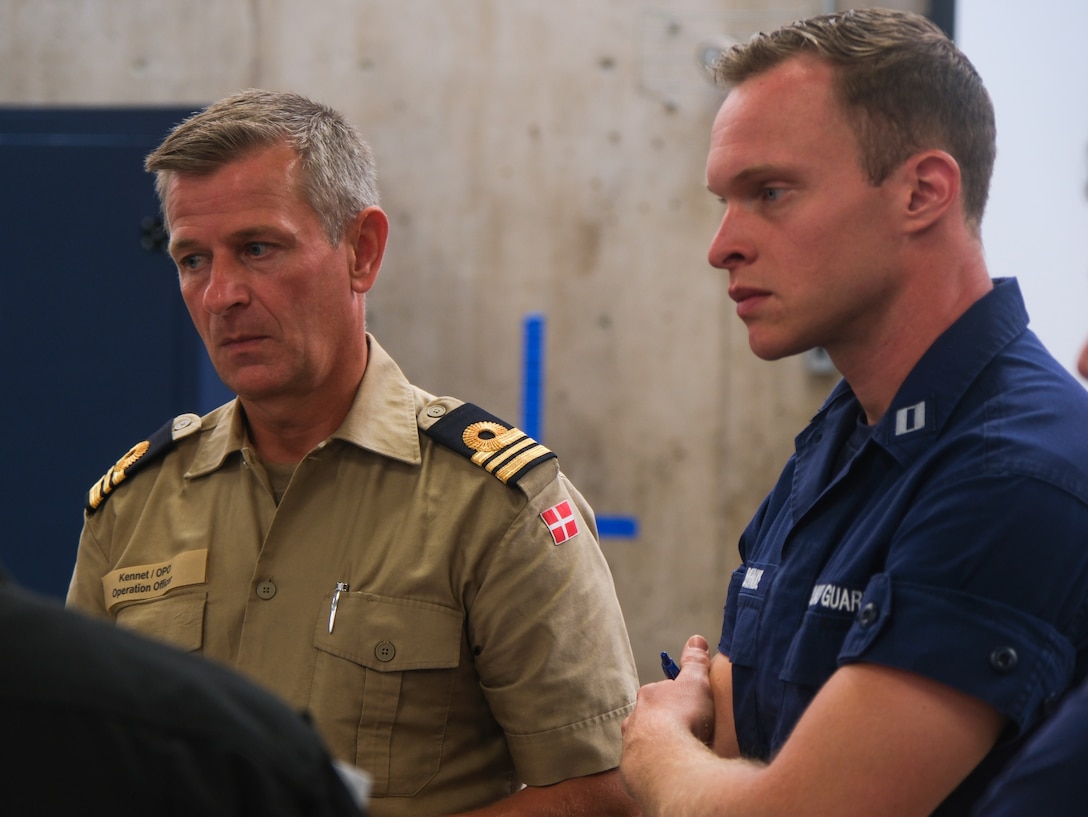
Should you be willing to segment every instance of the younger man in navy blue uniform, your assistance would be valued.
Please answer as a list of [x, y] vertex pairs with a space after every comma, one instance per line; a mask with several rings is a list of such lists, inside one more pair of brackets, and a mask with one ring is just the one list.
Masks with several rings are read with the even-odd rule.
[[772, 360], [822, 346], [844, 378], [796, 442], [796, 452], [739, 542], [743, 562], [731, 578], [716, 655], [700, 635], [688, 640], [678, 679], [645, 686], [626, 725], [622, 774], [646, 814], [881, 817], [967, 816], [994, 774], [1088, 667], [1088, 395], [1027, 329], [1028, 317], [1015, 280], [990, 279], [979, 234], [995, 153], [994, 112], [975, 69], [936, 26], [916, 14], [875, 9], [844, 12], [795, 23], [726, 51], [716, 70], [730, 90], [715, 121], [707, 167], [708, 187], [725, 205], [708, 260], [729, 275], [729, 291], [756, 355]]

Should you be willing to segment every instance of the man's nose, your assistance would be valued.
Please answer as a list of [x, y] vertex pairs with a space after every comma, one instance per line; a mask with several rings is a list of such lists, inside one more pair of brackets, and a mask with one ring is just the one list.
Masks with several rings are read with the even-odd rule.
[[244, 266], [234, 259], [229, 257], [224, 258], [220, 256], [213, 259], [203, 295], [203, 306], [210, 314], [221, 315], [237, 305], [247, 303], [249, 296], [249, 291]]
[[708, 253], [708, 261], [714, 268], [731, 270], [752, 257], [752, 249], [746, 235], [744, 213], [737, 207], [728, 205], [712, 241]]

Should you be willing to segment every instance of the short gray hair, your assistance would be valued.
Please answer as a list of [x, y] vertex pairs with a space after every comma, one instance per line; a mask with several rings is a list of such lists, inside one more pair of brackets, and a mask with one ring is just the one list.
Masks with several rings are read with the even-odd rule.
[[297, 94], [248, 89], [222, 99], [178, 124], [145, 160], [145, 169], [156, 174], [156, 189], [162, 206], [170, 179], [175, 174], [207, 175], [253, 152], [279, 145], [289, 145], [299, 154], [302, 170], [300, 177], [302, 195], [318, 215], [330, 244], [338, 245], [349, 222], [362, 210], [379, 203], [375, 165], [370, 148], [339, 112]]

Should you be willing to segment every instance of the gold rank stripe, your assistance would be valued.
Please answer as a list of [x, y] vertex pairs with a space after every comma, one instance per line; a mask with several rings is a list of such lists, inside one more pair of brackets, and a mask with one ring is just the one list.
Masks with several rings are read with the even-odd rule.
[[508, 457], [528, 445], [533, 444], [533, 440], [516, 429], [513, 429], [515, 437], [521, 437], [515, 441], [511, 441], [509, 432], [505, 435], [506, 439], [502, 448], [498, 450], [494, 449], [481, 450], [474, 454], [471, 459], [476, 464], [482, 466], [490, 472], [494, 472], [496, 467]]
[[179, 440], [201, 429], [201, 419], [196, 414], [185, 414], [174, 418], [159, 429], [147, 439], [134, 446], [99, 480], [88, 491], [85, 510], [91, 516], [128, 477], [151, 461], [166, 454]]
[[145, 455], [150, 447], [150, 442], [146, 440], [139, 443], [128, 451], [91, 489], [88, 504], [89, 508], [94, 510], [105, 500], [106, 496], [124, 480], [129, 469]]
[[536, 459], [551, 453], [549, 449], [542, 445], [536, 443], [529, 438], [526, 439], [534, 443], [533, 447], [518, 456], [508, 464], [494, 473], [503, 483], [507, 483], [509, 479], [519, 472], [525, 466]]
[[511, 443], [498, 452], [486, 451], [479, 451], [472, 456], [472, 461], [494, 475], [505, 484], [525, 466], [537, 458], [549, 454], [550, 450], [516, 429], [511, 429], [522, 437], [517, 442]]
[[557, 457], [554, 453], [521, 430], [506, 423], [472, 404], [463, 403], [434, 423], [421, 423], [420, 427], [426, 434], [469, 460], [507, 485], [515, 485], [528, 473], [546, 460]]

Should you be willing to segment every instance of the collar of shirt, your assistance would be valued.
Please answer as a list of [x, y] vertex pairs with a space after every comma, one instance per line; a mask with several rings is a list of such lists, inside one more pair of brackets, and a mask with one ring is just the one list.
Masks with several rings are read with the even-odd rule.
[[[429, 396], [413, 388], [396, 363], [369, 332], [367, 336], [369, 353], [366, 371], [351, 408], [341, 425], [331, 436], [375, 453], [415, 465], [422, 461], [416, 413]], [[186, 476], [198, 477], [218, 469], [230, 454], [241, 450], [246, 443], [242, 405], [236, 399], [210, 412], [201, 423], [206, 432], [201, 438], [198, 451]]]
[[[1028, 317], [1018, 283], [1014, 278], [997, 278], [992, 290], [976, 302], [931, 345], [904, 381], [883, 418], [875, 426], [872, 438], [903, 464], [921, 452], [944, 425], [971, 385], [1000, 351], [1027, 329]], [[828, 429], [853, 419], [860, 407], [849, 384], [844, 380], [839, 382], [810, 425], [796, 439], [798, 449], [824, 435]]]

